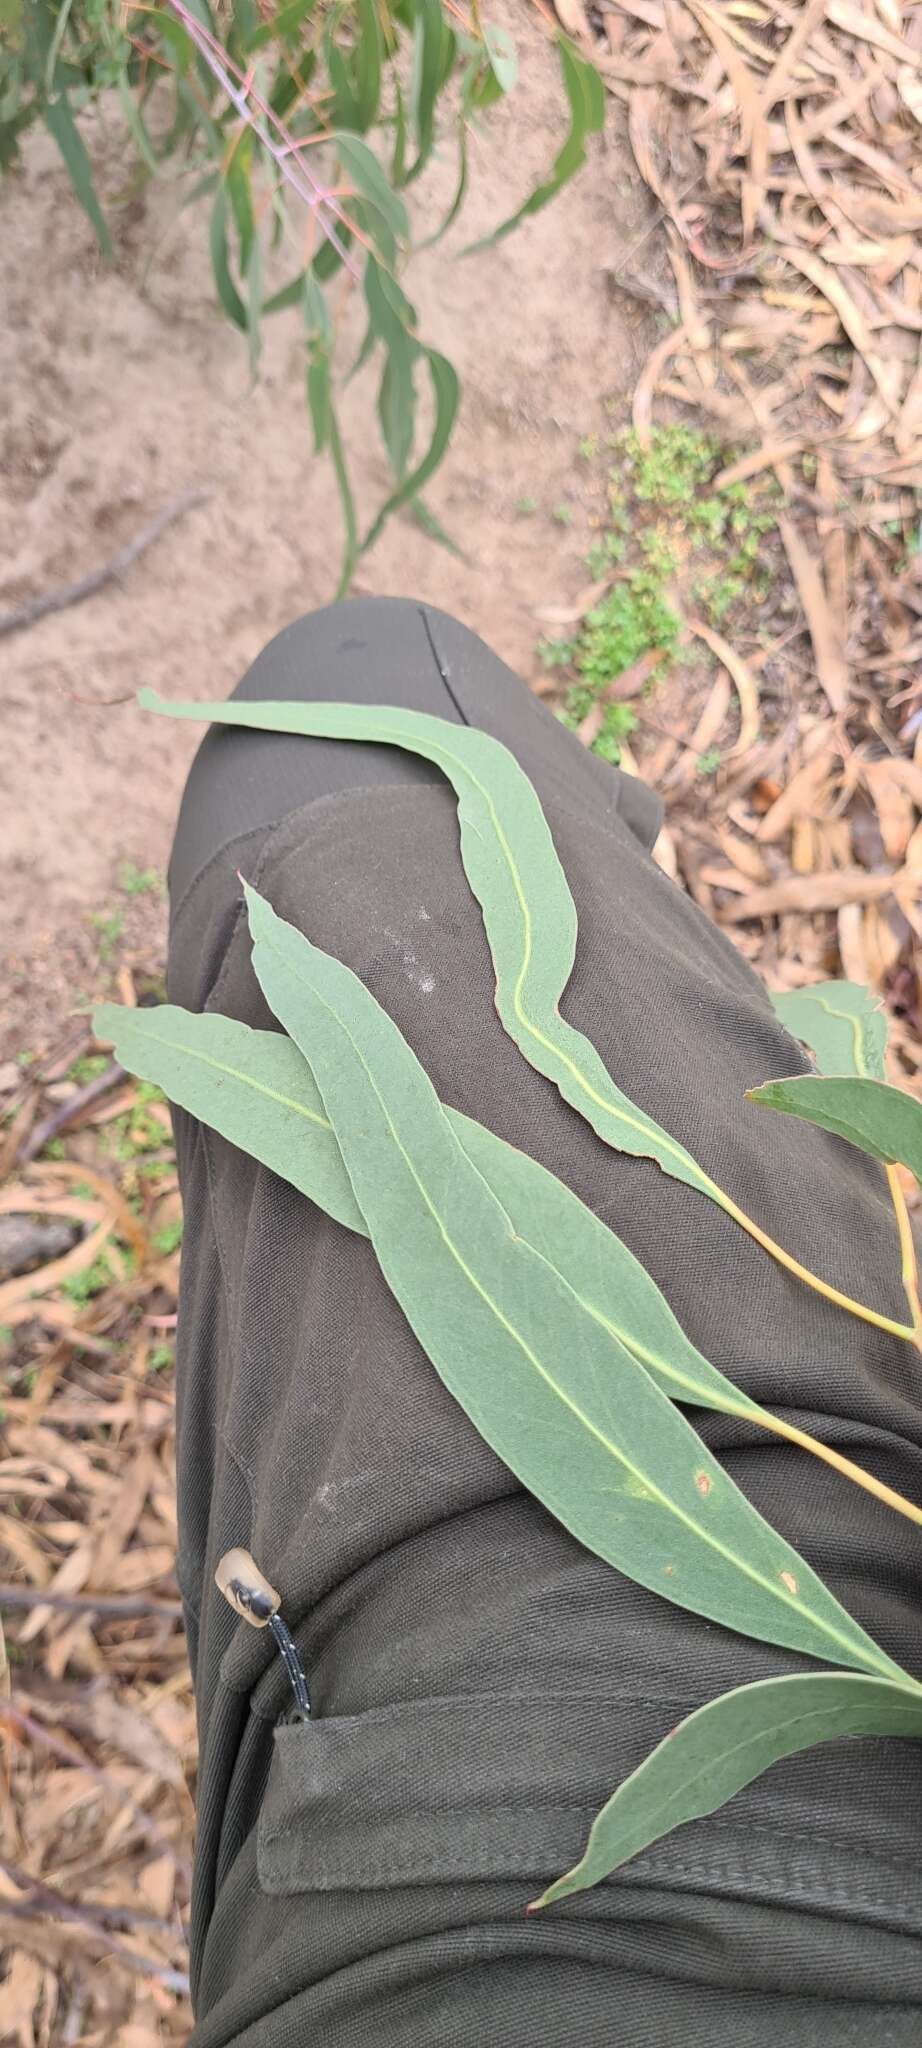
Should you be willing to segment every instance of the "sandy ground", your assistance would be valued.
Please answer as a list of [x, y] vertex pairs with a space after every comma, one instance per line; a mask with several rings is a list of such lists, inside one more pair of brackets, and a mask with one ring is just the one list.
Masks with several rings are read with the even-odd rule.
[[[259, 383], [250, 390], [244, 343], [213, 306], [202, 212], [178, 209], [177, 188], [166, 181], [124, 205], [126, 167], [117, 135], [92, 137], [116, 239], [116, 263], [104, 265], [47, 138], [31, 135], [24, 165], [0, 192], [7, 298], [0, 357], [5, 403], [0, 438], [0, 509], [7, 545], [0, 575], [0, 610], [97, 567], [187, 486], [204, 485], [210, 497], [166, 533], [124, 577], [93, 598], [0, 643], [0, 833], [7, 884], [0, 899], [0, 970], [6, 993], [0, 1057], [41, 1046], [100, 985], [98, 914], [112, 911], [121, 863], [164, 869], [180, 786], [198, 735], [139, 715], [126, 695], [143, 683], [173, 694], [224, 695], [269, 636], [297, 615], [331, 598], [337, 577], [339, 516], [327, 463], [313, 457], [303, 399], [303, 355], [295, 313], [269, 322]], [[521, 33], [524, 78], [514, 107], [501, 108], [474, 150], [471, 199], [452, 236], [410, 266], [424, 335], [453, 357], [463, 380], [463, 410], [448, 460], [430, 492], [431, 506], [471, 556], [464, 566], [405, 521], [393, 522], [359, 571], [358, 590], [416, 595], [456, 612], [527, 676], [535, 671], [536, 611], [584, 585], [589, 506], [582, 502], [576, 438], [600, 423], [602, 396], [630, 390], [651, 338], [650, 316], [610, 291], [604, 271], [644, 227], [647, 205], [621, 136], [609, 134], [586, 172], [553, 205], [497, 249], [458, 262], [458, 249], [503, 217], [549, 165], [563, 131], [555, 58], [535, 30]], [[349, 387], [346, 433], [356, 496], [366, 515], [387, 490], [369, 380]], [[154, 894], [131, 899], [123, 937], [154, 962], [162, 950], [162, 902]], [[453, 179], [448, 150], [416, 200], [415, 230], [421, 240], [440, 219]], [[568, 499], [575, 513], [569, 528], [551, 516]], [[515, 512], [521, 497], [537, 501], [533, 516]]]

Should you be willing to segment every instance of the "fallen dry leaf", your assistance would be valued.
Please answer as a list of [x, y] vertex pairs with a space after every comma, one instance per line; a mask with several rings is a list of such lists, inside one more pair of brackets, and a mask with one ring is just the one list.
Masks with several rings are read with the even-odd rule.
[[704, 642], [729, 673], [736, 688], [740, 706], [740, 732], [730, 754], [744, 754], [753, 746], [759, 737], [759, 694], [755, 680], [746, 662], [718, 632], [700, 620], [690, 618], [685, 621], [689, 631]]
[[913, 764], [884, 759], [864, 763], [862, 771], [866, 786], [872, 798], [880, 825], [881, 836], [887, 857], [896, 864], [904, 860], [914, 825], [914, 806], [900, 770]]
[[784, 515], [779, 517], [778, 526], [806, 618], [815, 657], [818, 677], [833, 710], [838, 713], [844, 711], [849, 697], [850, 682], [845, 653], [845, 619], [834, 617], [824, 586], [820, 569], [798, 529], [790, 518]]
[[872, 902], [893, 892], [898, 878], [893, 875], [872, 875], [861, 869], [851, 869], [791, 877], [755, 891], [722, 913], [724, 920], [733, 922], [755, 917], [777, 916], [787, 911], [835, 911], [847, 904]]

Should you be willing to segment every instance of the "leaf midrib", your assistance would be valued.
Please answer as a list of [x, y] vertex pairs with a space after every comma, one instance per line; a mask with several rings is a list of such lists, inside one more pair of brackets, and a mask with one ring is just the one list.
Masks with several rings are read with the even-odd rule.
[[[510, 873], [523, 924], [522, 960], [512, 991], [514, 1012], [523, 1029], [569, 1072], [577, 1086], [606, 1113], [637, 1132], [649, 1141], [651, 1124], [631, 1115], [593, 1087], [576, 1062], [551, 1040], [527, 1014], [522, 1001], [522, 993], [531, 963], [533, 939], [531, 914], [519, 870], [490, 793], [467, 764], [442, 743], [430, 739], [427, 743], [433, 758], [440, 756], [451, 763], [457, 772], [475, 788], [484, 802]], [[711, 1191], [720, 1192], [691, 1154], [654, 1125], [660, 1144], [681, 1164], [691, 1163]], [[382, 743], [406, 746], [405, 736], [381, 733]], [[572, 1029], [561, 1019], [565, 1029]]]

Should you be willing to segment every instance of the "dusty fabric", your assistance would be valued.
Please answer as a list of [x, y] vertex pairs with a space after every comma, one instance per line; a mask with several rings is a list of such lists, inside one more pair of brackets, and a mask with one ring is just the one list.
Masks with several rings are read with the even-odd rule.
[[[385, 1286], [370, 1246], [182, 1113], [175, 1118], [186, 1219], [179, 1338], [180, 1569], [203, 1740], [192, 1952], [197, 2047], [466, 2048], [477, 2039], [501, 2048], [640, 2048], [917, 2043], [922, 2025], [922, 1747], [899, 1740], [840, 1741], [778, 1767], [714, 1816], [675, 1832], [594, 1891], [527, 1921], [525, 1904], [576, 1857], [602, 1800], [683, 1714], [735, 1683], [816, 1666], [686, 1615], [593, 1558], [521, 1490], [442, 1387]], [[477, 1117], [561, 1176], [645, 1262], [695, 1343], [750, 1394], [856, 1458], [898, 1490], [922, 1500], [922, 1373], [914, 1350], [839, 1312], [790, 1278], [707, 1199], [604, 1146], [507, 1039], [494, 1013], [489, 949], [459, 860], [456, 798], [432, 768], [389, 750], [218, 730], [208, 736], [189, 779], [172, 867], [171, 999], [267, 1026], [272, 1022], [252, 973], [235, 869], [255, 881], [281, 914], [354, 969], [400, 1025], [445, 1101]], [[512, 746], [539, 790], [578, 909], [580, 941], [564, 1014], [593, 1040], [621, 1087], [679, 1138], [768, 1231], [837, 1286], [903, 1318], [895, 1232], [882, 1171], [832, 1138], [744, 1103], [745, 1088], [804, 1064], [741, 957], [649, 859], [659, 811], [652, 796], [585, 754], [474, 636], [442, 615], [408, 603], [359, 600], [301, 621], [268, 647], [240, 693], [396, 702], [486, 727]], [[894, 1658], [922, 1673], [918, 1532], [808, 1456], [731, 1419], [698, 1413], [693, 1419], [740, 1486]], [[314, 1719], [291, 1726], [289, 1685], [270, 1639], [237, 1622], [211, 1583], [218, 1556], [244, 1543], [279, 1590], [311, 1685]]]

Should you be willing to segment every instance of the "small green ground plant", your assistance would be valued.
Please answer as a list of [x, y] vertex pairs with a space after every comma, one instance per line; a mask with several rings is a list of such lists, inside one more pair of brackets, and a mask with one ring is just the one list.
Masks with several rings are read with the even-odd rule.
[[[245, 883], [255, 975], [283, 1032], [256, 1031], [220, 1015], [102, 1007], [94, 1024], [125, 1064], [309, 1196], [345, 1227], [370, 1238], [386, 1281], [443, 1382], [508, 1468], [588, 1548], [636, 1582], [721, 1626], [837, 1667], [738, 1687], [689, 1716], [603, 1806], [579, 1862], [533, 1902], [533, 1911], [594, 1884], [679, 1823], [713, 1811], [776, 1760], [845, 1733], [922, 1735], [922, 1682], [893, 1662], [841, 1606], [808, 1565], [753, 1508], [691, 1426], [680, 1403], [728, 1412], [797, 1444], [920, 1526], [922, 1510], [823, 1443], [763, 1409], [691, 1346], [658, 1286], [624, 1244], [554, 1176], [475, 1121], [443, 1105], [400, 1031], [350, 970], [314, 946]], [[461, 857], [492, 948], [497, 1015], [520, 1051], [611, 1148], [645, 1158], [727, 1213], [789, 1271], [840, 1309], [922, 1349], [922, 1321], [912, 1244], [897, 1163], [922, 1177], [922, 1108], [883, 1079], [885, 1021], [866, 991], [849, 984], [824, 985], [776, 1000], [782, 1022], [815, 1053], [816, 1069], [754, 1090], [752, 1100], [834, 1131], [884, 1163], [891, 1189], [909, 1321], [901, 1323], [833, 1288], [768, 1237], [678, 1140], [622, 1093], [591, 1042], [559, 1012], [577, 941], [575, 908], [535, 791], [511, 754], [486, 733], [394, 707], [283, 703], [170, 704], [141, 692], [145, 706], [168, 715], [403, 747], [437, 764], [458, 794]]]
[[[771, 483], [715, 485], [728, 454], [721, 441], [679, 424], [652, 428], [647, 446], [630, 429], [604, 438], [589, 435], [580, 444], [580, 455], [587, 464], [605, 458], [605, 508], [599, 533], [586, 555], [591, 577], [610, 586], [588, 613], [572, 639], [539, 642], [539, 654], [547, 668], [560, 669], [565, 692], [561, 713], [564, 724], [577, 729], [609, 686], [645, 656], [657, 656], [646, 686], [648, 694], [674, 661], [683, 634], [683, 616], [694, 610], [713, 628], [754, 626], [769, 586], [770, 562], [767, 543], [776, 525], [776, 489]], [[639, 723], [632, 703], [606, 699], [592, 748], [601, 757], [617, 763], [622, 745]], [[719, 757], [698, 770], [710, 774], [718, 764]]]
[[[189, 199], [208, 202], [207, 245], [218, 303], [244, 341], [256, 377], [265, 319], [286, 307], [299, 308], [303, 324], [307, 399], [316, 451], [330, 458], [342, 507], [343, 545], [338, 595], [347, 590], [357, 563], [392, 515], [405, 507], [434, 539], [452, 545], [421, 497], [447, 451], [459, 404], [459, 382], [452, 361], [425, 341], [403, 282], [414, 239], [407, 200], [438, 149], [452, 142], [457, 164], [454, 194], [434, 241], [462, 214], [469, 177], [468, 135], [515, 86], [519, 60], [509, 31], [485, 19], [477, 2], [448, 8], [439, 0], [253, 0], [163, 0], [163, 5], [133, 5], [130, 0], [0, 0], [0, 171], [10, 167], [32, 122], [45, 123], [106, 259], [113, 255], [110, 213], [99, 197], [83, 133], [83, 114], [100, 103], [119, 125], [135, 169], [124, 196], [132, 196], [146, 179], [171, 175]], [[560, 33], [562, 143], [545, 179], [486, 240], [496, 242], [553, 199], [584, 162], [586, 139], [603, 127], [604, 95], [597, 72]], [[378, 362], [377, 420], [391, 475], [391, 486], [373, 515], [353, 502], [342, 399], [351, 375], [373, 355]], [[353, 291], [363, 299], [366, 329], [357, 359], [350, 361], [343, 335], [343, 295]]]

